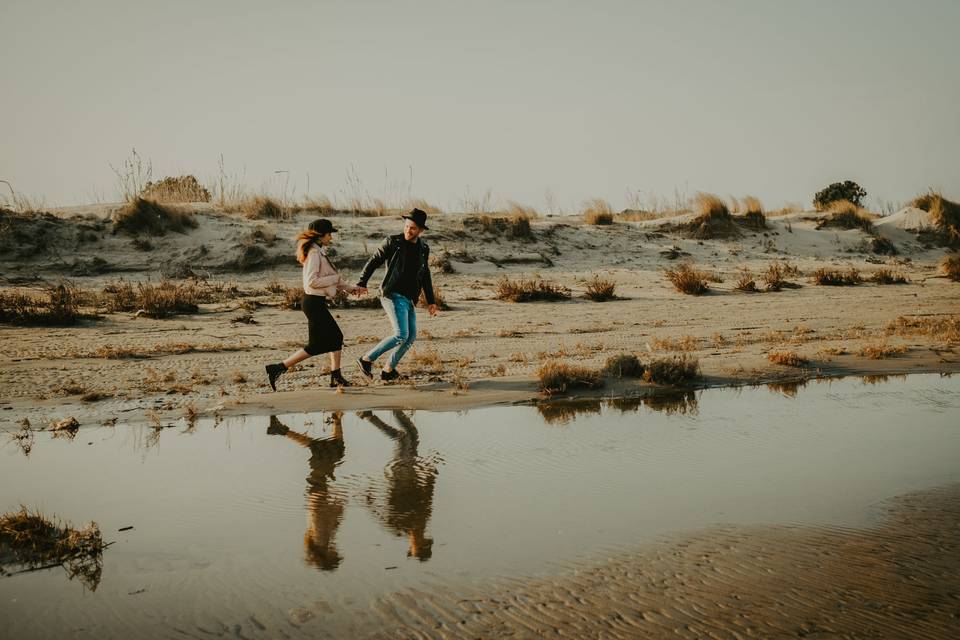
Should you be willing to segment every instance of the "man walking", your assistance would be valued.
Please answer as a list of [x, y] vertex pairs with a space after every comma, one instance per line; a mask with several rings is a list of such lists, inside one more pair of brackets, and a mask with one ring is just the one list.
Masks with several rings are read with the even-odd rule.
[[364, 291], [370, 277], [377, 268], [386, 263], [386, 272], [380, 286], [381, 302], [393, 327], [393, 335], [387, 336], [370, 351], [357, 360], [363, 374], [369, 378], [373, 376], [372, 367], [377, 358], [390, 350], [395, 349], [380, 374], [381, 380], [390, 381], [398, 378], [397, 366], [416, 338], [416, 305], [422, 291], [426, 299], [430, 316], [438, 314], [429, 266], [429, 246], [419, 238], [427, 228], [426, 222], [427, 214], [422, 210], [415, 208], [403, 216], [404, 224], [402, 233], [388, 236], [364, 267], [358, 285]]

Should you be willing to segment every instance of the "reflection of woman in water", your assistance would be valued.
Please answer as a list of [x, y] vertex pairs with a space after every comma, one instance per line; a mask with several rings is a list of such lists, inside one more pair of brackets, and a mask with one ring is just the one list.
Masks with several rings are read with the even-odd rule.
[[402, 428], [392, 427], [368, 410], [357, 414], [367, 420], [395, 441], [394, 457], [385, 472], [388, 485], [385, 508], [375, 508], [378, 517], [385, 526], [399, 535], [406, 535], [409, 543], [408, 555], [426, 562], [432, 555], [433, 540], [424, 534], [432, 513], [432, 503], [437, 470], [436, 463], [418, 456], [419, 435], [412, 421], [402, 411], [394, 411], [393, 415]]
[[270, 419], [269, 434], [280, 435], [290, 439], [311, 451], [310, 472], [307, 478], [308, 528], [304, 535], [304, 548], [306, 560], [318, 568], [326, 571], [335, 570], [342, 561], [334, 539], [338, 527], [342, 521], [345, 502], [344, 498], [328, 487], [328, 480], [335, 480], [334, 470], [344, 456], [345, 449], [341, 425], [342, 412], [334, 412], [330, 419], [333, 430], [330, 438], [313, 438], [305, 434], [293, 431], [284, 425], [273, 415]]

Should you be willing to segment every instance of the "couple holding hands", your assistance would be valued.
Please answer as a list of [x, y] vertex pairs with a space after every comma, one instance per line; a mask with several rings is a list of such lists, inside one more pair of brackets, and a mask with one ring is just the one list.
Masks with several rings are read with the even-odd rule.
[[357, 360], [361, 373], [368, 378], [373, 378], [373, 363], [382, 355], [391, 350], [392, 354], [380, 373], [381, 380], [390, 381], [399, 378], [397, 366], [416, 338], [416, 305], [422, 291], [426, 299], [430, 316], [438, 314], [429, 266], [429, 246], [419, 238], [427, 228], [425, 211], [415, 208], [401, 217], [404, 221], [402, 233], [388, 236], [365, 265], [357, 284], [346, 283], [327, 254], [327, 247], [332, 243], [332, 234], [337, 231], [328, 219], [317, 219], [298, 235], [296, 256], [302, 267], [303, 296], [302, 309], [308, 320], [308, 343], [281, 362], [266, 365], [268, 381], [275, 392], [277, 379], [292, 366], [310, 357], [324, 353], [330, 353], [330, 387], [349, 386], [350, 382], [341, 373], [343, 334], [327, 307], [327, 300], [342, 291], [359, 296], [367, 293], [367, 282], [376, 269], [386, 263], [386, 272], [380, 286], [380, 300], [394, 331], [372, 349]]

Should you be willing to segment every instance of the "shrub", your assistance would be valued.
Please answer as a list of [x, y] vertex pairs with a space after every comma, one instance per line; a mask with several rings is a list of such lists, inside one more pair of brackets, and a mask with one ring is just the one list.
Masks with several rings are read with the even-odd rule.
[[858, 207], [860, 206], [864, 197], [868, 194], [861, 186], [850, 180], [833, 183], [815, 194], [813, 201], [814, 208], [818, 211], [823, 211], [832, 203], [837, 201], [844, 200], [849, 202]]
[[606, 200], [599, 198], [595, 198], [584, 203], [582, 214], [585, 222], [590, 225], [612, 225], [614, 221], [612, 208]]
[[740, 235], [727, 206], [722, 199], [713, 194], [699, 193], [696, 199], [696, 216], [690, 221], [679, 226], [691, 237], [699, 239], [708, 239], [732, 237]]
[[874, 236], [870, 242], [870, 250], [874, 253], [882, 255], [897, 255], [898, 252], [891, 240], [882, 236]]
[[245, 200], [236, 207], [247, 219], [262, 219], [285, 220], [291, 217], [290, 212], [270, 197], [263, 196], [255, 196]]
[[180, 314], [193, 314], [199, 311], [198, 304], [212, 301], [217, 298], [213, 289], [204, 289], [194, 282], [178, 283], [165, 280], [155, 284], [141, 282], [134, 288], [133, 284], [122, 282], [111, 284], [104, 288], [106, 308], [108, 312], [126, 312], [137, 311], [148, 317], [157, 318], [164, 318]]
[[940, 263], [940, 269], [945, 276], [951, 280], [956, 281], [960, 281], [960, 253], [954, 253], [943, 258]]
[[430, 256], [430, 266], [445, 274], [449, 274], [454, 273], [454, 268], [451, 262], [449, 251], [444, 251]]
[[884, 342], [865, 346], [857, 352], [860, 356], [875, 360], [884, 359], [893, 356], [902, 354], [908, 351], [908, 347], [904, 345], [890, 345]]
[[[439, 286], [433, 284], [433, 291], [435, 302], [440, 310], [450, 310], [451, 308], [448, 304]], [[417, 303], [422, 307], [427, 309], [428, 305], [426, 298], [425, 290], [422, 290]]]
[[751, 293], [759, 292], [754, 278], [752, 274], [747, 268], [742, 269], [739, 277], [735, 285], [735, 289], [744, 292]]
[[0, 292], [0, 323], [27, 325], [65, 326], [74, 324], [82, 317], [79, 310], [80, 291], [71, 284], [65, 283], [47, 287], [42, 296], [32, 293], [9, 291]]
[[515, 302], [548, 301], [568, 300], [571, 296], [569, 289], [557, 284], [542, 280], [539, 275], [529, 280], [520, 279], [514, 282], [505, 276], [499, 280], [495, 297], [500, 300]]
[[805, 366], [809, 364], [809, 360], [801, 356], [796, 351], [776, 351], [768, 354], [767, 357], [770, 362], [784, 366], [799, 367]]
[[194, 176], [189, 175], [174, 177], [167, 177], [162, 180], [153, 182], [147, 182], [139, 196], [158, 202], [177, 203], [211, 202], [211, 193], [200, 184]]
[[834, 227], [842, 229], [853, 229], [858, 228], [866, 232], [872, 231], [873, 225], [872, 220], [867, 216], [865, 211], [858, 206], [846, 200], [840, 200], [832, 203], [827, 207], [828, 216], [819, 220], [817, 224], [817, 229], [828, 227]]
[[673, 284], [677, 291], [690, 295], [700, 295], [708, 291], [707, 285], [708, 275], [693, 268], [692, 264], [686, 263], [682, 263], [673, 269], [666, 269], [664, 273], [667, 279]]
[[953, 246], [960, 245], [960, 204], [946, 199], [939, 193], [931, 190], [927, 193], [917, 197], [911, 204], [915, 207], [930, 213], [932, 221], [945, 242]]
[[615, 290], [615, 282], [601, 278], [598, 274], [594, 274], [590, 280], [588, 280], [585, 296], [589, 299], [595, 302], [602, 302], [616, 299]]
[[687, 383], [697, 378], [700, 374], [700, 366], [697, 359], [687, 354], [654, 360], [647, 365], [643, 375], [644, 381], [660, 384], [677, 385]]
[[541, 390], [547, 393], [563, 393], [570, 389], [577, 388], [595, 388], [604, 384], [600, 372], [585, 367], [563, 363], [551, 360], [541, 365], [538, 369], [537, 373]]
[[608, 358], [603, 368], [603, 373], [607, 375], [619, 378], [630, 377], [640, 377], [644, 374], [645, 367], [634, 354], [619, 354]]
[[177, 210], [143, 198], [137, 197], [112, 215], [114, 233], [122, 231], [134, 235], [141, 233], [147, 233], [153, 235], [164, 235], [170, 231], [181, 233], [185, 233], [190, 229], [199, 226], [191, 213]]
[[742, 215], [736, 220], [741, 224], [747, 228], [755, 231], [759, 231], [766, 228], [766, 218], [762, 203], [758, 198], [751, 196], [745, 196], [742, 202]]
[[815, 284], [829, 286], [853, 286], [861, 283], [862, 279], [858, 270], [851, 268], [845, 271], [826, 269], [828, 268], [819, 268], [812, 276], [812, 280]]

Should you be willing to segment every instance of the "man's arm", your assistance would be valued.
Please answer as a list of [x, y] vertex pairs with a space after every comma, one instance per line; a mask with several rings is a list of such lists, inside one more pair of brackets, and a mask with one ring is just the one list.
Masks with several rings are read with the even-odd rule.
[[432, 278], [429, 263], [429, 247], [425, 245], [425, 252], [426, 266], [422, 286], [423, 284], [424, 295], [428, 306], [432, 306], [436, 304], [432, 282]]
[[375, 270], [385, 263], [390, 253], [391, 242], [391, 238], [387, 237], [378, 249], [365, 265], [362, 271], [361, 276], [358, 282], [358, 286], [365, 288], [369, 279]]

